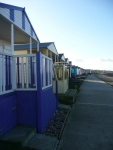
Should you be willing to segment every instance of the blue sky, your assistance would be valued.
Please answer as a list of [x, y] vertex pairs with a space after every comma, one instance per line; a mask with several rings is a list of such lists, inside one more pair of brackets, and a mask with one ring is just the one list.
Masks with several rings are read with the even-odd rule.
[[94, 69], [113, 70], [113, 0], [21, 0], [17, 1], [13, 0], [1, 0], [1, 2], [22, 7], [25, 7], [27, 13], [36, 32], [41, 42], [55, 42], [56, 47], [59, 53], [64, 53], [65, 57], [72, 61], [72, 64], [88, 69], [86, 68]]

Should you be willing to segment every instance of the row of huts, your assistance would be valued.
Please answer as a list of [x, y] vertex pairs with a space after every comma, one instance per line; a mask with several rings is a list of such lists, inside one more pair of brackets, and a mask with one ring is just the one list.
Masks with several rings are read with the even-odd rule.
[[64, 93], [68, 90], [70, 78], [74, 78], [85, 73], [83, 69], [77, 66], [72, 65], [72, 62], [67, 58], [65, 58], [64, 54], [59, 54], [57, 50], [54, 42], [41, 43], [30, 21], [24, 8], [19, 7], [2, 3], [0, 3], [0, 137], [9, 130], [18, 124], [23, 125], [28, 125], [36, 127], [37, 131], [40, 133], [42, 133], [48, 124], [52, 117], [58, 106], [58, 93]]

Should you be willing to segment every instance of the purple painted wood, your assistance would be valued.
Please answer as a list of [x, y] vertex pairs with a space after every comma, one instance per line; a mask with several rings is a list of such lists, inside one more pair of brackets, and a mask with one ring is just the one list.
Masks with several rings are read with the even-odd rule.
[[47, 88], [44, 90], [42, 90], [42, 65], [43, 67], [42, 62], [43, 60], [40, 52], [37, 52], [36, 54], [36, 58], [37, 74], [37, 97], [38, 99], [37, 104], [38, 112], [37, 110], [38, 116], [38, 125], [37, 129], [39, 133], [42, 133], [46, 127], [53, 116], [57, 106], [57, 101], [55, 96], [54, 95], [52, 87]]
[[[52, 118], [54, 114], [54, 111], [55, 113], [57, 107], [57, 103], [56, 98], [53, 92], [53, 88], [51, 87], [48, 88], [43, 90], [42, 92], [40, 105], [41, 111], [41, 118], [42, 122], [40, 127], [40, 122], [38, 121], [39, 124], [37, 125], [39, 125], [38, 128], [39, 126], [38, 131], [39, 133], [43, 132], [46, 127]], [[39, 103], [38, 104], [39, 106]], [[39, 117], [39, 114], [38, 115]]]
[[17, 124], [16, 113], [17, 113], [16, 110], [17, 112], [16, 105], [16, 97], [15, 92], [10, 92], [12, 93], [1, 95], [0, 96], [0, 136], [1, 136], [11, 129], [12, 128]]
[[18, 114], [18, 124], [29, 125], [36, 127], [38, 126], [38, 125], [37, 121], [38, 123], [37, 108], [37, 91], [16, 91], [17, 98]]
[[20, 88], [20, 83], [19, 70], [19, 57], [17, 57], [17, 87]]
[[37, 128], [38, 132], [42, 132], [42, 126], [43, 122], [42, 117], [42, 111], [41, 106], [42, 102], [41, 104], [42, 90], [42, 85], [43, 85], [42, 81], [43, 77], [42, 79], [43, 76], [42, 71], [43, 61], [43, 57], [42, 59], [41, 54], [42, 53], [38, 52], [36, 54], [36, 65], [37, 69], [36, 67], [37, 73], [37, 112], [38, 120], [38, 124]]

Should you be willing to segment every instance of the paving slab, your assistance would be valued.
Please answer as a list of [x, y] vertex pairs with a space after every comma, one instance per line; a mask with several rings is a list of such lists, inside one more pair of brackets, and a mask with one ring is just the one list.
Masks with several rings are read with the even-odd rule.
[[26, 147], [30, 148], [33, 149], [31, 148], [38, 150], [55, 150], [58, 143], [58, 142], [57, 138], [43, 135], [41, 134], [35, 134], [31, 140], [29, 142]]
[[92, 75], [89, 75], [84, 82], [81, 87], [81, 90], [76, 100], [76, 102], [73, 107], [69, 117], [65, 128], [61, 139], [58, 148], [58, 150], [105, 150], [113, 150], [113, 88], [108, 85], [104, 82]]
[[18, 125], [16, 126], [7, 132], [7, 133], [0, 137], [0, 140], [3, 141], [20, 142], [19, 143], [25, 144], [25, 142], [27, 142], [36, 132], [36, 128], [35, 127], [27, 126], [23, 125], [25, 126], [19, 125], [21, 126]]
[[16, 126], [10, 130], [2, 136], [0, 138], [0, 150], [19, 150], [23, 149], [23, 148], [29, 141], [34, 135], [36, 133], [36, 129], [35, 127], [19, 125], [17, 126]]

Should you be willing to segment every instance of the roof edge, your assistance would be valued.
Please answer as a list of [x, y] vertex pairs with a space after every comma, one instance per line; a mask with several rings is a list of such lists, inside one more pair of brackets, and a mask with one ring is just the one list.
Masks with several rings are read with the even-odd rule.
[[7, 4], [3, 3], [0, 2], [0, 7], [4, 8], [17, 10], [22, 11], [24, 12], [27, 19], [30, 24], [32, 29], [33, 29], [33, 31], [38, 41], [39, 43], [40, 41], [33, 27], [33, 25], [32, 25], [30, 20], [25, 10], [25, 6], [24, 8], [20, 7]]
[[24, 8], [24, 10], [25, 14], [33, 30], [38, 41], [40, 42], [40, 41], [34, 29], [28, 16], [25, 10]]
[[0, 2], [0, 7], [9, 9], [13, 9], [21, 11], [25, 11], [25, 8], [20, 7], [7, 4], [3, 3]]

